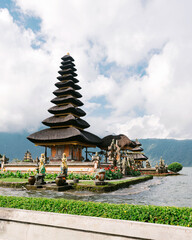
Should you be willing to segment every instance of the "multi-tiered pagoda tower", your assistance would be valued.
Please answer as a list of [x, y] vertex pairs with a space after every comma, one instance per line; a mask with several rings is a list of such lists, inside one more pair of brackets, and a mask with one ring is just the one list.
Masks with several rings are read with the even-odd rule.
[[93, 134], [84, 130], [90, 126], [85, 120], [80, 118], [87, 114], [80, 108], [84, 104], [79, 100], [82, 96], [77, 90], [82, 88], [76, 84], [80, 81], [75, 78], [77, 76], [74, 61], [74, 59], [68, 54], [61, 58], [62, 60], [59, 72], [60, 76], [56, 78], [60, 81], [55, 84], [58, 89], [53, 92], [56, 97], [50, 101], [56, 105], [47, 110], [54, 115], [46, 119], [42, 123], [45, 125], [49, 127], [49, 128], [39, 131], [28, 136], [28, 139], [37, 145], [51, 148], [51, 154], [50, 161], [52, 162], [60, 160], [64, 152], [66, 153], [68, 160], [82, 161], [82, 148], [86, 147], [95, 147], [101, 142], [100, 138]]

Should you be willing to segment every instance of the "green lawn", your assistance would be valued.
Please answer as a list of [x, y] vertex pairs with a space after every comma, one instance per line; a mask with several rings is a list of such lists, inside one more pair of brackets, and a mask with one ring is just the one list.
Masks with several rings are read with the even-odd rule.
[[29, 179], [17, 178], [0, 178], [0, 181], [3, 182], [27, 182], [28, 180]]

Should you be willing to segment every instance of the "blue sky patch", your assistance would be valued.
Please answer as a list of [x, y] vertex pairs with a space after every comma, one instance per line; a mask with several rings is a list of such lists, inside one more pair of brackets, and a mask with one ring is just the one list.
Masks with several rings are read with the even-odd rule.
[[91, 98], [89, 102], [96, 103], [100, 104], [99, 108], [98, 106], [95, 112], [94, 110], [91, 115], [94, 116], [105, 116], [106, 114], [108, 117], [111, 113], [112, 109], [110, 108], [108, 108], [106, 107], [107, 103], [106, 98], [105, 96], [101, 96], [99, 97], [95, 97]]
[[21, 26], [25, 28], [26, 29], [30, 28], [33, 32], [37, 32], [40, 31], [41, 19], [37, 17], [32, 16], [25, 14], [22, 13], [20, 9], [15, 3], [14, 1], [8, 0], [1, 0], [0, 3], [0, 8], [4, 8], [8, 9], [8, 10], [10, 14], [13, 18], [13, 21], [19, 26]]

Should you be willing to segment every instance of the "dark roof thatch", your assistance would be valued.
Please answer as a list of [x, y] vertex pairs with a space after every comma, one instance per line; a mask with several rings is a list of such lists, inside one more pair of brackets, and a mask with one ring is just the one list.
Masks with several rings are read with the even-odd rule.
[[143, 151], [143, 148], [139, 146], [136, 147], [131, 150], [131, 151], [135, 152], [139, 151]]
[[69, 81], [62, 82], [58, 82], [54, 85], [59, 88], [65, 87], [68, 88], [66, 87], [71, 87], [76, 90], [80, 90], [81, 88], [81, 87], [75, 84], [72, 80], [67, 80]]
[[137, 138], [135, 141], [135, 144], [136, 142], [137, 146], [141, 146], [142, 145], [138, 140]]
[[51, 107], [48, 111], [53, 114], [73, 114], [77, 116], [82, 117], [86, 115], [86, 114], [83, 110], [79, 108], [75, 108], [72, 104], [67, 104], [69, 105], [59, 106], [55, 106]]
[[67, 126], [71, 125], [75, 127], [84, 129], [89, 127], [90, 125], [85, 121], [79, 118], [74, 117], [72, 114], [70, 114], [66, 116], [59, 116], [57, 117], [53, 116], [46, 119], [42, 122], [44, 125], [52, 127], [60, 127]]
[[78, 83], [80, 81], [78, 80], [71, 74], [67, 74], [65, 75], [61, 76], [63, 75], [57, 77], [58, 80], [61, 81], [70, 80], [74, 82], [74, 83]]
[[69, 55], [64, 55], [61, 59], [65, 62], [72, 61], [73, 63], [74, 59]]
[[59, 129], [51, 128], [42, 130], [32, 134], [31, 135], [27, 137], [33, 143], [42, 145], [47, 143], [48, 144], [53, 144], [56, 142], [65, 143], [73, 141], [77, 141], [82, 143], [83, 144], [89, 144], [98, 145], [101, 141], [101, 139], [95, 135], [86, 131], [80, 130], [73, 127], [69, 127], [71, 128], [63, 128]]
[[109, 145], [110, 146], [113, 139], [118, 140], [118, 144], [120, 148], [121, 147], [122, 150], [128, 149], [132, 149], [132, 148], [136, 147], [136, 146], [135, 142], [131, 141], [128, 137], [122, 134], [119, 135], [109, 135], [103, 138], [101, 142], [100, 148], [103, 149], [107, 149]]
[[63, 76], [63, 75], [68, 74], [72, 74], [73, 76], [77, 76], [77, 75], [72, 69], [68, 69], [66, 70], [62, 70], [58, 71], [59, 74]]
[[72, 64], [68, 64], [66, 65], [62, 65], [59, 67], [63, 70], [67, 70], [70, 69], [75, 72], [76, 71], [78, 70], [71, 65]]
[[57, 97], [51, 100], [51, 102], [57, 104], [57, 105], [60, 104], [66, 104], [71, 103], [77, 106], [83, 106], [83, 103], [79, 100], [70, 95], [69, 95], [65, 97]]
[[72, 61], [68, 60], [69, 61], [62, 61], [61, 63], [63, 66], [68, 65], [75, 66], [75, 65]]
[[[145, 161], [149, 158], [147, 157], [142, 153], [130, 153], [130, 157], [131, 155], [134, 159], [135, 160]], [[129, 156], [129, 153], [128, 154]]]
[[81, 98], [83, 96], [78, 92], [77, 92], [72, 88], [70, 87], [66, 89], [58, 89], [53, 92], [54, 95], [59, 96], [68, 95], [72, 95], [72, 96], [77, 98]]

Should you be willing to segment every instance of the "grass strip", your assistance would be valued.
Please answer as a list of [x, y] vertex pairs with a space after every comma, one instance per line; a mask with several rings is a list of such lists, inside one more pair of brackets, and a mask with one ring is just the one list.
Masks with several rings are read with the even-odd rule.
[[74, 187], [77, 191], [81, 191], [86, 190], [94, 192], [108, 192], [117, 190], [121, 188], [125, 188], [130, 186], [130, 185], [138, 183], [149, 180], [153, 178], [153, 176], [149, 175], [144, 175], [146, 176], [133, 177], [129, 179], [123, 180], [113, 181], [109, 181], [107, 185], [103, 185], [99, 186], [94, 184], [96, 183], [92, 182], [91, 184], [88, 182], [80, 182], [79, 184], [75, 184]]
[[192, 227], [192, 208], [182, 207], [166, 207], [156, 206], [148, 205], [150, 206], [139, 205], [117, 204], [102, 203], [92, 202], [87, 202], [74, 200], [58, 199], [36, 198], [19, 197], [7, 196], [0, 196], [0, 207], [13, 208], [32, 210], [58, 213], [89, 216], [106, 218], [126, 220], [145, 222], [163, 224], [182, 226], [188, 227]]
[[0, 182], [28, 182], [28, 179], [18, 178], [0, 178]]

